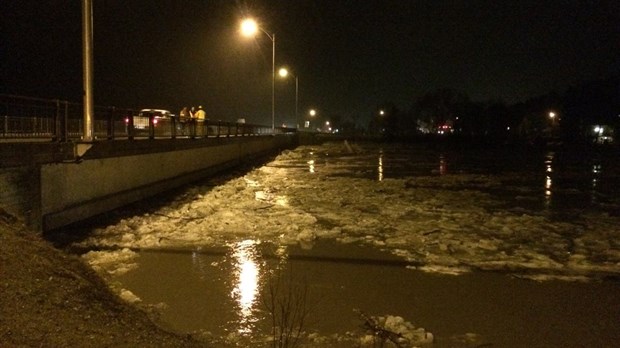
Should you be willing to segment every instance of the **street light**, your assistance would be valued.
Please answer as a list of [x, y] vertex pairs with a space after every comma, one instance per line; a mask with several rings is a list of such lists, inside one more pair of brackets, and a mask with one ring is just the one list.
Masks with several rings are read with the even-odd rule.
[[548, 114], [549, 119], [552, 127], [554, 127], [558, 124], [559, 120], [559, 118], [557, 114], [553, 111], [550, 111]]
[[295, 79], [295, 116], [296, 124], [297, 128], [299, 128], [298, 115], [298, 76], [290, 73], [286, 68], [283, 68], [279, 69], [279, 74], [282, 78], [286, 78], [289, 74], [293, 75]]
[[240, 29], [243, 36], [250, 37], [255, 37], [258, 31], [262, 31], [272, 42], [272, 134], [275, 130], [275, 33], [270, 34], [260, 27], [254, 19], [249, 18], [242, 21]]
[[[311, 118], [313, 118], [317, 113], [315, 109], [310, 109], [308, 113]], [[306, 128], [310, 128], [310, 120], [306, 120], [308, 121], [305, 121], [304, 126]]]

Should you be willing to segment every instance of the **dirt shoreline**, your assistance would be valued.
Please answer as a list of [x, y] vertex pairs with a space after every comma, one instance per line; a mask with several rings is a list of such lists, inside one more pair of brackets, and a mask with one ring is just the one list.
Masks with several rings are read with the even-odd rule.
[[179, 335], [165, 331], [154, 323], [146, 312], [124, 302], [111, 292], [101, 278], [80, 259], [55, 248], [39, 234], [29, 230], [15, 218], [0, 209], [0, 346], [5, 347], [150, 347], [202, 347], [213, 346], [189, 336]]

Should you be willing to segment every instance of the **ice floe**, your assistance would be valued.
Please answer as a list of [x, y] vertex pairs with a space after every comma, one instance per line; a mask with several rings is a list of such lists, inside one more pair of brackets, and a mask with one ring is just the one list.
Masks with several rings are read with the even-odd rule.
[[[81, 247], [146, 248], [190, 248], [221, 245], [250, 236], [265, 241], [288, 244], [302, 243], [309, 248], [316, 239], [330, 239], [345, 243], [363, 243], [387, 250], [408, 260], [414, 268], [428, 272], [458, 274], [472, 270], [504, 271], [537, 279], [582, 279], [600, 275], [616, 277], [620, 276], [620, 218], [599, 211], [576, 214], [567, 220], [555, 219], [534, 209], [510, 205], [493, 192], [519, 177], [513, 173], [484, 174], [460, 172], [437, 175], [430, 171], [425, 175], [400, 175], [376, 177], [379, 152], [375, 147], [362, 148], [356, 145], [354, 152], [340, 142], [321, 146], [303, 146], [291, 151], [285, 151], [271, 162], [239, 176], [205, 182], [181, 192], [162, 207], [124, 218], [117, 223], [95, 230], [87, 240], [81, 242]], [[511, 190], [523, 195], [513, 200], [520, 202], [536, 194], [537, 188], [522, 186]], [[99, 254], [86, 254], [95, 267], [104, 267], [94, 261]]]

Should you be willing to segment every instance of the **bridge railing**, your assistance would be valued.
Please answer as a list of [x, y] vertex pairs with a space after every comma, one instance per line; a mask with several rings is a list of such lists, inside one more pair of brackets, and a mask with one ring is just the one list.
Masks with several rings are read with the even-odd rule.
[[[139, 109], [94, 106], [94, 136], [96, 140], [177, 138], [182, 137], [190, 138], [250, 136], [291, 133], [297, 131], [293, 128], [286, 128], [280, 127], [273, 129], [267, 126], [213, 120], [180, 122], [176, 117], [164, 118], [138, 116]], [[22, 139], [62, 141], [77, 140], [83, 138], [83, 109], [82, 104], [55, 99], [46, 99], [12, 95], [0, 94], [0, 139]]]

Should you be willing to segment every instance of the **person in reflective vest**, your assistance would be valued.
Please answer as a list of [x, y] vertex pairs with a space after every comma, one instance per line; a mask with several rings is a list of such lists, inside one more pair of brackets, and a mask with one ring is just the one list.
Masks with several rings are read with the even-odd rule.
[[196, 135], [200, 134], [203, 135], [204, 131], [204, 123], [206, 118], [206, 114], [202, 106], [199, 106], [197, 111], [194, 113], [194, 117], [196, 130]]

